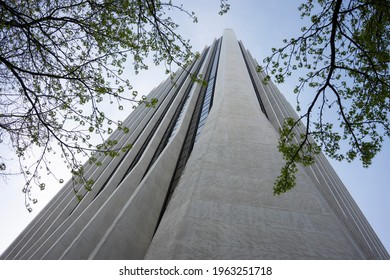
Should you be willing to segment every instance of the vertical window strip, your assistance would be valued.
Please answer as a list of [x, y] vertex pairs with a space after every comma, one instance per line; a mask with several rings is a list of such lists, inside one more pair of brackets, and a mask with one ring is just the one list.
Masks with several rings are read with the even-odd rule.
[[[177, 128], [178, 128], [182, 118], [186, 109], [191, 96], [192, 96], [195, 82], [192, 82], [187, 88], [186, 92], [183, 96], [181, 101], [174, 114], [162, 138], [158, 147], [143, 176], [146, 175], [150, 168], [160, 155], [161, 153], [176, 133]], [[210, 48], [207, 48], [200, 59], [198, 64], [193, 74], [197, 76], [202, 66]], [[178, 89], [179, 90], [181, 89], [181, 85]], [[188, 73], [192, 73], [189, 70]]]
[[238, 42], [240, 47], [241, 52], [244, 59], [247, 70], [251, 80], [252, 84], [253, 87], [261, 109], [265, 116], [269, 119], [263, 103], [259, 92], [258, 91], [257, 87], [252, 74], [248, 63], [246, 54], [243, 46], [241, 42]]
[[[161, 122], [164, 118], [168, 110], [172, 104], [174, 100], [178, 94], [186, 79], [184, 77], [180, 82], [180, 84], [178, 85], [173, 84], [170, 90], [172, 90], [175, 86], [176, 88], [175, 92], [174, 94], [165, 108], [163, 112], [153, 127], [147, 138], [138, 152], [121, 181], [123, 181], [126, 176], [128, 175], [138, 162], [145, 150], [147, 146], [148, 146], [151, 139], [154, 134], [159, 126]], [[193, 63], [189, 71], [191, 71], [195, 64], [196, 63]]]
[[199, 136], [202, 130], [209, 113], [212, 106], [212, 104], [214, 92], [216, 80], [216, 76], [218, 68], [220, 49], [222, 40], [220, 38], [217, 42], [217, 46], [213, 62], [207, 83], [207, 85], [203, 102], [202, 109], [200, 116], [200, 119], [198, 123], [197, 130], [194, 141], [194, 143], [197, 142]]
[[[195, 108], [189, 128], [183, 145], [181, 154], [175, 172], [173, 179], [173, 184], [171, 184], [169, 198], [171, 194], [172, 194], [181, 175], [185, 165], [191, 153], [193, 146], [196, 141], [199, 134], [204, 124], [200, 120], [203, 114], [204, 120], [207, 118], [209, 110], [210, 110], [212, 94], [211, 94], [213, 90], [207, 91], [211, 88], [212, 90], [214, 85], [208, 82], [206, 88], [201, 91], [198, 99]], [[206, 76], [207, 81], [211, 81], [209, 77], [215, 76], [220, 50], [221, 43], [222, 39], [217, 39], [219, 40], [215, 43], [215, 47], [213, 51], [211, 66], [208, 70]], [[207, 96], [210, 100], [205, 103]], [[207, 92], [209, 92], [208, 97]], [[214, 70], [214, 73], [211, 72]]]
[[[164, 204], [160, 213], [159, 220], [155, 229], [156, 231], [167, 206], [183, 172], [189, 157], [192, 151], [193, 146], [201, 129], [198, 129], [205, 124], [201, 124], [207, 117], [212, 104], [212, 100], [215, 82], [214, 82], [218, 66], [219, 57], [222, 40], [222, 37], [216, 41], [214, 46], [212, 60], [208, 69], [207, 69], [205, 77], [208, 82], [206, 87], [200, 92], [191, 120], [177, 164], [165, 199]], [[204, 119], [200, 121], [202, 115], [201, 112], [205, 115]]]

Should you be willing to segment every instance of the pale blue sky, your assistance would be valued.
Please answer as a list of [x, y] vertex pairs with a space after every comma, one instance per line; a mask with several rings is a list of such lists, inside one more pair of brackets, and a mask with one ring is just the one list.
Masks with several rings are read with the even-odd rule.
[[[190, 39], [194, 49], [201, 51], [205, 45], [210, 44], [214, 38], [220, 37], [225, 28], [233, 28], [238, 39], [243, 41], [245, 46], [260, 63], [270, 52], [271, 47], [279, 47], [284, 38], [290, 38], [299, 33], [300, 29], [304, 24], [299, 15], [297, 8], [301, 2], [300, 0], [230, 0], [231, 10], [222, 17], [218, 15], [219, 7], [219, 0], [185, 0], [173, 2], [183, 4], [198, 15], [199, 22], [194, 24], [185, 16], [180, 16], [179, 20], [183, 37]], [[386, 247], [390, 252], [390, 219], [388, 215], [390, 211], [390, 174], [388, 165], [390, 164], [390, 142], [388, 138], [386, 143], [380, 155], [374, 159], [372, 166], [368, 169], [362, 168], [360, 162], [348, 163], [331, 162], [340, 177], [350, 192], [368, 220]], [[45, 191], [34, 193], [40, 202], [35, 206], [33, 213], [27, 213], [24, 207], [24, 197], [21, 191], [23, 180], [14, 178], [7, 181], [0, 181], [0, 255], [23, 229], [58, 190], [61, 186], [53, 182], [49, 184]], [[129, 78], [141, 94], [147, 94], [152, 88], [165, 78], [162, 68], [151, 67], [150, 71], [142, 72], [136, 77]], [[294, 107], [295, 97], [293, 93], [294, 83], [298, 78], [293, 76], [285, 84], [277, 86]], [[0, 152], [4, 155], [6, 149], [0, 147]], [[129, 70], [129, 76], [134, 75]], [[12, 158], [11, 153], [7, 158]], [[123, 113], [120, 117], [124, 117]]]

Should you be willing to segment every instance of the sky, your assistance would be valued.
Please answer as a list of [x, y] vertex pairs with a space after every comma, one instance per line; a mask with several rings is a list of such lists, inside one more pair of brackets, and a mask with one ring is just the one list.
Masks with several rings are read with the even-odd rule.
[[[194, 23], [186, 16], [175, 13], [171, 16], [180, 24], [179, 31], [184, 38], [190, 39], [194, 51], [201, 51], [206, 45], [210, 45], [213, 40], [221, 36], [225, 27], [234, 29], [236, 36], [260, 63], [269, 54], [272, 47], [282, 46], [282, 40], [298, 35], [304, 23], [300, 18], [297, 8], [303, 0], [229, 0], [231, 7], [230, 11], [222, 17], [218, 15], [220, 0], [175, 0], [174, 3], [183, 4], [186, 9], [196, 12], [198, 19], [198, 23]], [[351, 163], [330, 161], [332, 165], [388, 251], [390, 251], [390, 204], [390, 174], [389, 170], [390, 158], [390, 139], [386, 139], [385, 144], [380, 154], [374, 159], [372, 164], [368, 169], [362, 167], [360, 162]], [[61, 185], [54, 181], [50, 182], [44, 191], [38, 191], [33, 194], [40, 201], [35, 205], [32, 213], [28, 213], [24, 205], [24, 195], [21, 190], [23, 186], [23, 178], [9, 178], [4, 181], [0, 179], [0, 255], [18, 235], [60, 189]], [[133, 71], [129, 70], [130, 81], [141, 94], [146, 94], [162, 80], [166, 79], [163, 67], [151, 67], [148, 71], [144, 71], [136, 76]], [[295, 103], [295, 97], [293, 90], [298, 77], [294, 75], [281, 85], [276, 85], [294, 107]], [[0, 152], [2, 156], [10, 159], [15, 157], [6, 149], [0, 146]], [[124, 115], [117, 116], [123, 118], [130, 112], [125, 110]], [[60, 172], [64, 173], [60, 167], [52, 166]], [[66, 173], [63, 178], [71, 178]]]

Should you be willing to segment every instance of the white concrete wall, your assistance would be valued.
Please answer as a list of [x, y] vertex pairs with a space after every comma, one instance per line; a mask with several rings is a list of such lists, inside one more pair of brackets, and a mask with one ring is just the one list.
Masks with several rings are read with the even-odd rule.
[[147, 259], [360, 259], [365, 257], [352, 240], [349, 233], [336, 216], [311, 179], [304, 171], [298, 175], [296, 188], [281, 196], [274, 196], [272, 187], [282, 165], [282, 159], [277, 149], [278, 134], [262, 112], [258, 103], [237, 41], [232, 30], [226, 30], [223, 39], [214, 103], [208, 119], [200, 137], [194, 148], [188, 163], [146, 256]]

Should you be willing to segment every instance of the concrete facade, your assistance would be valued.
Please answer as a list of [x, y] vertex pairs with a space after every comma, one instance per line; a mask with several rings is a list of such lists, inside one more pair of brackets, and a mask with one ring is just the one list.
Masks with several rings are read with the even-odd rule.
[[[261, 83], [262, 74], [255, 71], [257, 63], [237, 40], [232, 30], [226, 29], [222, 38], [203, 50], [201, 57], [185, 71], [179, 71], [173, 82], [168, 79], [149, 94], [149, 98], [157, 97], [159, 101], [156, 108], [138, 107], [123, 123], [130, 128], [130, 133], [114, 132], [111, 138], [119, 140], [118, 147], [133, 142], [133, 149], [115, 158], [101, 156], [102, 168], [86, 164], [87, 175], [96, 180], [92, 191], [83, 193], [83, 199], [79, 204], [73, 193], [70, 181], [2, 255], [2, 259], [273, 259], [388, 259], [389, 255], [340, 180], [324, 156], [319, 154], [314, 165], [301, 171], [297, 177], [297, 187], [281, 196], [273, 196], [272, 185], [283, 163], [276, 146], [278, 138], [277, 130], [285, 117], [297, 115], [272, 83], [266, 86]], [[192, 81], [189, 71], [210, 79], [208, 89]], [[208, 101], [211, 108], [208, 113], [204, 109]], [[174, 178], [179, 178], [176, 185]]]

